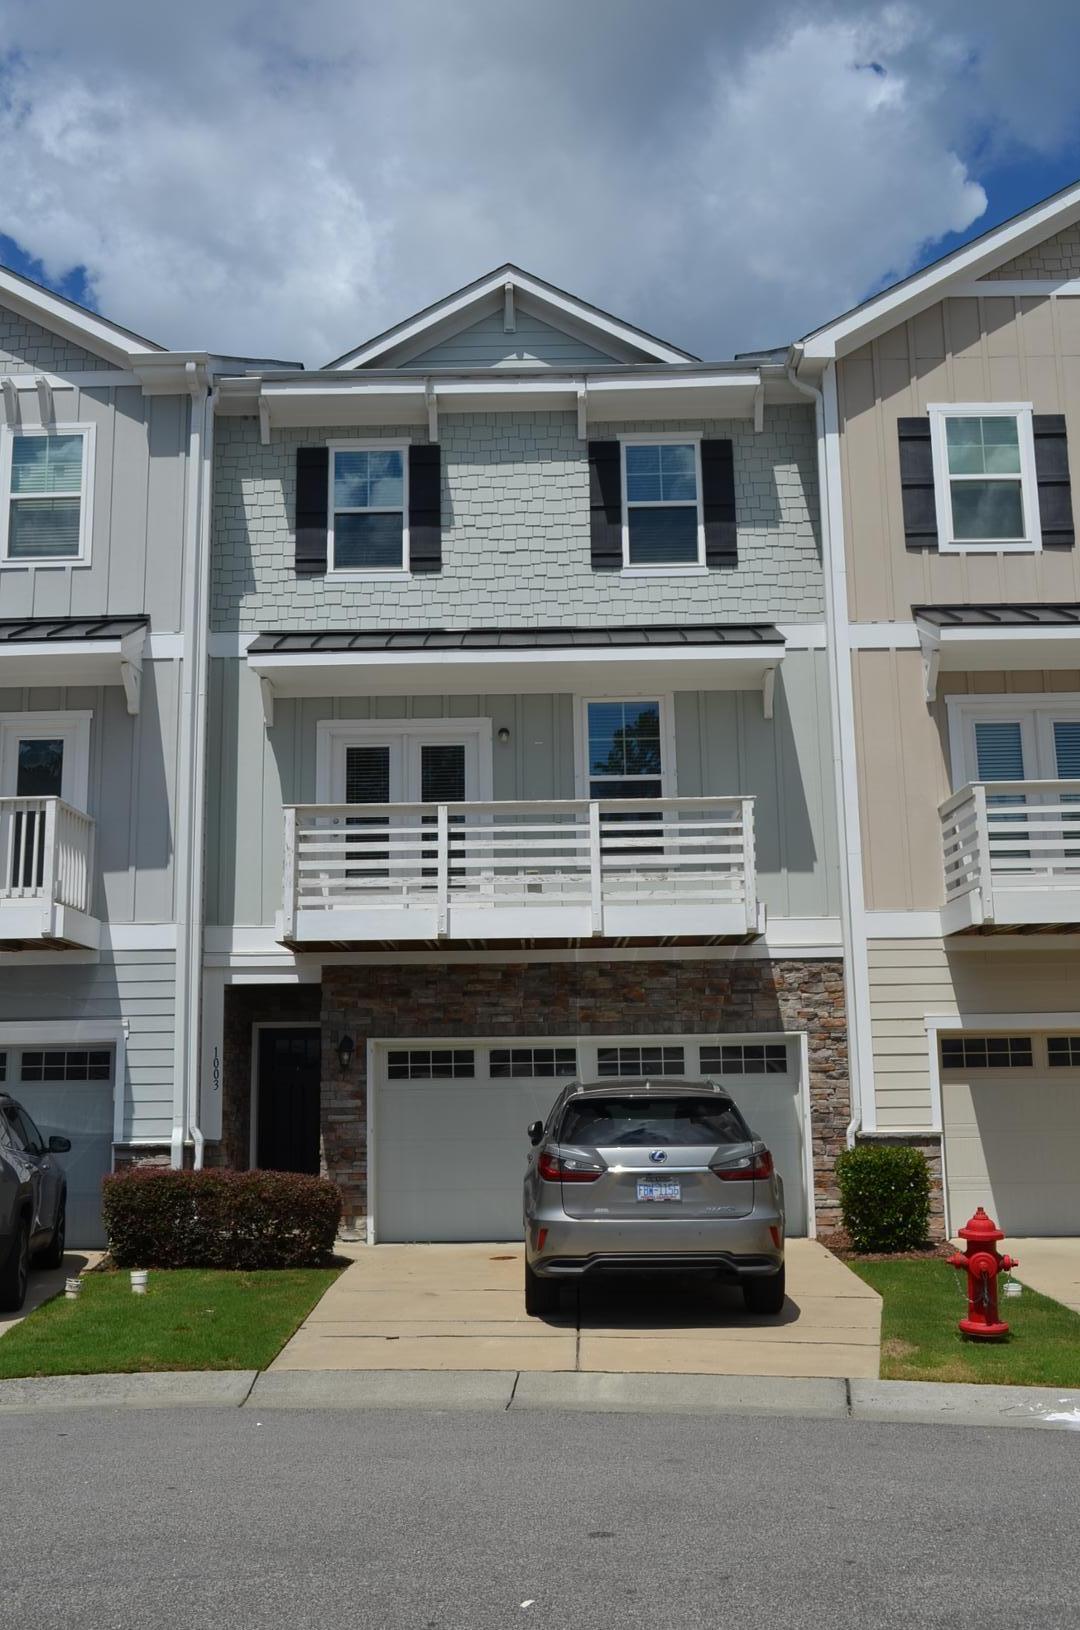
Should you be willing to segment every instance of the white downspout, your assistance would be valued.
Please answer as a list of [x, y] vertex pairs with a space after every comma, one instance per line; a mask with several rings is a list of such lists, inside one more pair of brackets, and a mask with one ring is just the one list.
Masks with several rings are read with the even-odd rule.
[[203, 941], [202, 928], [203, 907], [206, 711], [210, 569], [209, 526], [210, 471], [215, 393], [210, 391], [207, 368], [188, 362], [191, 397], [188, 485], [188, 520], [183, 599], [184, 630], [176, 802], [176, 996], [174, 1042], [173, 1125], [170, 1162], [175, 1169], [183, 1168], [185, 1142], [190, 1132], [194, 1144], [196, 1169], [202, 1167], [204, 1138], [196, 1125]]
[[867, 951], [863, 906], [861, 826], [856, 782], [849, 789], [844, 767], [856, 763], [848, 612], [846, 558], [841, 495], [836, 478], [831, 481], [826, 441], [826, 413], [823, 392], [796, 377], [802, 347], [795, 345], [786, 374], [791, 387], [814, 402], [821, 525], [832, 754], [840, 850], [841, 932], [852, 1114], [844, 1135], [850, 1148], [863, 1124], [863, 1079], [872, 1080], [869, 1021], [864, 979]]

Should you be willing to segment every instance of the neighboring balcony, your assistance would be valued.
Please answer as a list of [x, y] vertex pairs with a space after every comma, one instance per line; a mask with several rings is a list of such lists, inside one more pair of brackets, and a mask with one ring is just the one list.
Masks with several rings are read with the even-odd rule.
[[765, 919], [756, 894], [752, 797], [629, 800], [288, 806], [285, 817], [283, 942], [297, 948], [424, 942], [635, 940], [741, 941], [762, 933]]
[[0, 797], [0, 947], [7, 950], [51, 947], [98, 948], [101, 926], [91, 911], [95, 824], [89, 816], [55, 797]]
[[946, 903], [941, 917], [944, 934], [976, 929], [1031, 931], [1073, 928], [1080, 920], [1080, 780], [1025, 781], [967, 785], [940, 806], [943, 833]]

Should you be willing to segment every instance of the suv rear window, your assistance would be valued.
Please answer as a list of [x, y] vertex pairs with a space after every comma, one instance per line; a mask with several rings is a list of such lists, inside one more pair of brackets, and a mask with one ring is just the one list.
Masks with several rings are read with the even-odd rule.
[[710, 1097], [644, 1098], [612, 1095], [571, 1101], [566, 1107], [558, 1141], [592, 1147], [711, 1146], [749, 1141], [752, 1135], [732, 1101]]

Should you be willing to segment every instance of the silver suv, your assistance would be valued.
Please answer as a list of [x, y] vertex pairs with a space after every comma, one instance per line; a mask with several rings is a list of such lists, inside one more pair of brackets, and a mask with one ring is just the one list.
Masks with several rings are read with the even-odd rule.
[[710, 1270], [741, 1284], [747, 1310], [760, 1314], [779, 1314], [785, 1296], [783, 1187], [769, 1150], [750, 1130], [727, 1090], [711, 1081], [644, 1079], [569, 1085], [558, 1098], [546, 1122], [535, 1122], [527, 1129], [531, 1144], [524, 1187], [526, 1312], [535, 1315], [556, 1311], [561, 1283], [593, 1272]]

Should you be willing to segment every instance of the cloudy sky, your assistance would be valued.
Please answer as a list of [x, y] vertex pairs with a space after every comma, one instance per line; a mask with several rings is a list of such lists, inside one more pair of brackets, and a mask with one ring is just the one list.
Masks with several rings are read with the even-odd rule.
[[841, 0], [319, 0], [189, 0], [169, 5], [132, 0], [2, 0], [0, 33], [0, 258], [165, 344], [321, 362], [508, 259], [710, 359], [795, 337], [897, 276], [1080, 176], [1079, 11], [1074, 0], [913, 0], [889, 6]]

